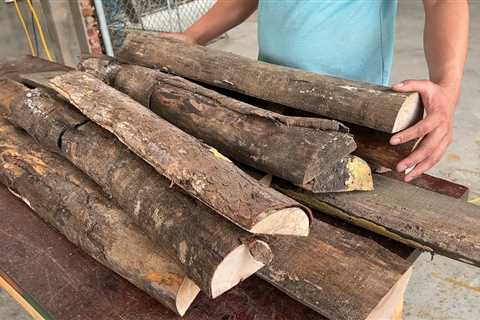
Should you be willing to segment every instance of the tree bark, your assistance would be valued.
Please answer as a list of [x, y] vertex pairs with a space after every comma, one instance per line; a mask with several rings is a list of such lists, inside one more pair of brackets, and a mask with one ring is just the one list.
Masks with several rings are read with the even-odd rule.
[[187, 277], [179, 265], [145, 236], [141, 230], [133, 225], [127, 214], [119, 209], [103, 196], [97, 186], [83, 174], [66, 161], [39, 146], [27, 135], [0, 118], [0, 181], [8, 187], [11, 192], [20, 198], [45, 220], [71, 241], [97, 260], [148, 293], [160, 302], [178, 314], [183, 315], [199, 291], [198, 287]]
[[263, 186], [243, 172], [230, 161], [214, 149], [200, 142], [159, 117], [130, 98], [90, 75], [82, 72], [72, 72], [62, 76], [56, 77], [49, 82], [52, 88], [69, 100], [85, 115], [111, 132], [134, 152], [150, 164], [159, 172], [192, 196], [200, 200], [220, 214], [251, 233], [307, 235], [309, 222], [308, 210], [295, 201], [272, 189]]
[[275, 188], [321, 212], [343, 219], [349, 222], [417, 248], [441, 254], [454, 259], [480, 266], [480, 222], [478, 218], [480, 214], [480, 208], [459, 199], [456, 199], [380, 175], [374, 175], [375, 190], [371, 192], [359, 193], [313, 194], [279, 181], [272, 184]]
[[[205, 293], [211, 297], [216, 297], [228, 290], [252, 274], [271, 260], [271, 251], [266, 243], [252, 236], [211, 211], [208, 207], [183, 194], [176, 188], [172, 188], [169, 181], [163, 177], [121, 143], [111, 134], [94, 123], [88, 120], [73, 107], [62, 101], [55, 100], [39, 88], [25, 94], [23, 99], [15, 99], [16, 104], [11, 106], [10, 120], [24, 129], [42, 144], [63, 155], [100, 185], [105, 192], [125, 210], [153, 241], [164, 248], [166, 252], [177, 259], [191, 279], [200, 286]], [[56, 131], [48, 130], [55, 127], [64, 129]], [[70, 121], [81, 117], [80, 121]]]
[[[271, 247], [275, 257], [272, 263], [261, 270], [257, 274], [293, 298], [301, 302], [329, 319], [365, 320], [370, 314], [379, 313], [383, 316], [371, 318], [376, 320], [390, 319], [387, 313], [380, 311], [386, 306], [398, 305], [403, 297], [403, 292], [408, 282], [409, 274], [406, 274], [412, 263], [408, 258], [412, 251], [398, 243], [331, 219], [313, 220], [309, 237], [304, 238], [287, 236], [268, 236], [267, 240]], [[387, 298], [390, 293], [394, 298]], [[381, 299], [387, 300], [380, 304]]]
[[233, 54], [196, 45], [192, 45], [172, 39], [160, 37], [158, 33], [131, 31], [127, 35], [118, 56], [122, 62], [142, 65], [162, 69], [179, 75], [183, 77], [240, 92], [244, 94], [285, 105], [293, 108], [307, 111], [338, 120], [349, 122], [390, 133], [403, 130], [422, 118], [423, 112], [418, 93], [397, 93], [386, 87], [379, 86], [322, 75], [256, 61]]
[[[217, 148], [230, 158], [284, 179], [313, 192], [332, 192], [362, 190], [371, 190], [373, 183], [369, 166], [359, 159], [346, 156], [356, 148], [349, 135], [338, 131], [349, 130], [336, 121], [317, 118], [290, 117], [256, 107], [216, 92], [179, 77], [171, 76], [155, 70], [133, 65], [121, 65], [112, 59], [88, 58], [83, 61], [80, 66], [83, 70], [102, 79], [109, 79], [111, 85], [186, 132]], [[46, 83], [44, 79], [38, 83]]]

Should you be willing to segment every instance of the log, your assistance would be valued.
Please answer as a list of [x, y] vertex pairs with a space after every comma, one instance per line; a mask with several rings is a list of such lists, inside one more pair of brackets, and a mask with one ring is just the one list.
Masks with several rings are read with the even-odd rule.
[[234, 54], [162, 37], [156, 33], [151, 32], [129, 31], [118, 56], [122, 62], [142, 65], [147, 67], [160, 68], [186, 78], [240, 92], [244, 94], [285, 105], [289, 107], [315, 113], [319, 115], [364, 126], [388, 133], [392, 133], [405, 129], [421, 119], [423, 110], [418, 93], [394, 93], [390, 88], [332, 77], [252, 60]]
[[410, 249], [388, 239], [355, 228], [334, 220], [321, 218], [322, 220], [313, 219], [309, 237], [275, 236], [268, 236], [267, 240], [275, 256], [273, 262], [258, 272], [259, 276], [290, 296], [330, 319], [375, 319], [379, 320], [392, 319], [392, 306], [398, 306], [402, 301], [404, 292], [409, 280], [413, 258]]
[[189, 194], [203, 202], [220, 214], [251, 233], [307, 235], [309, 223], [308, 210], [297, 202], [270, 188], [262, 186], [256, 181], [236, 167], [232, 162], [213, 148], [202, 143], [157, 116], [149, 110], [125, 95], [110, 87], [89, 74], [81, 72], [73, 72], [51, 79], [50, 86], [67, 99], [85, 115], [111, 132], [133, 151], [162, 174]]
[[[88, 58], [81, 63], [82, 69], [98, 77], [152, 110], [155, 113], [190, 134], [208, 143], [230, 158], [279, 177], [315, 192], [328, 192], [360, 190], [371, 190], [373, 183], [368, 165], [361, 161], [352, 162], [348, 154], [356, 148], [348, 133], [336, 132], [349, 130], [336, 121], [317, 118], [290, 117], [261, 109], [226, 96], [179, 77], [168, 75], [161, 72], [139, 66], [129, 65], [121, 65], [110, 59], [108, 62], [100, 58]], [[46, 80], [37, 80], [41, 85]], [[336, 174], [340, 171], [346, 174]]]
[[136, 227], [132, 223], [128, 216], [103, 196], [97, 186], [83, 174], [66, 161], [39, 146], [27, 135], [0, 118], [0, 181], [7, 186], [12, 193], [21, 199], [43, 219], [53, 226], [72, 242], [80, 247], [91, 256], [135, 285], [178, 314], [183, 315], [199, 292], [199, 288], [186, 276], [180, 266], [161, 249], [156, 246]]
[[29, 55], [22, 55], [18, 57], [8, 57], [0, 59], [0, 78], [5, 78], [16, 81], [20, 81], [20, 74], [25, 73], [41, 72], [54, 71], [66, 71], [73, 70], [72, 68], [65, 65], [53, 62], [37, 57]]
[[[159, 245], [182, 266], [188, 276], [208, 295], [213, 298], [217, 297], [257, 271], [271, 260], [271, 251], [265, 242], [252, 236], [211, 211], [208, 207], [183, 194], [176, 188], [171, 188], [170, 182], [118, 141], [112, 134], [85, 118], [80, 112], [65, 102], [56, 100], [40, 89], [35, 89], [24, 94], [23, 99], [16, 98], [10, 108], [9, 120], [22, 128], [43, 145], [64, 156], [101, 186], [104, 192], [124, 209], [151, 239]], [[63, 132], [49, 129], [54, 127], [63, 128]]]
[[349, 222], [417, 248], [444, 255], [450, 258], [480, 266], [480, 236], [478, 232], [480, 225], [480, 208], [459, 199], [455, 199], [435, 192], [380, 175], [374, 175], [375, 190], [367, 193], [356, 193], [314, 194], [280, 181], [273, 181], [273, 187], [321, 212], [343, 219]]

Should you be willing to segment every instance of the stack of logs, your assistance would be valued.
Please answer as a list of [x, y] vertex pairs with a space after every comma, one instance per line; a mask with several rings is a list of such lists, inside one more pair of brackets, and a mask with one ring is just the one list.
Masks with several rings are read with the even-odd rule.
[[[418, 94], [393, 93], [389, 89], [309, 73], [250, 60], [227, 53], [162, 38], [152, 33], [130, 32], [117, 60], [103, 57], [84, 59], [78, 71], [57, 71], [22, 75], [22, 82], [0, 79], [0, 180], [45, 220], [96, 259], [147, 292], [177, 314], [183, 315], [200, 291], [212, 298], [217, 297], [254, 273], [329, 319], [388, 319], [396, 313], [411, 270], [413, 247], [434, 252], [474, 264], [480, 264], [480, 244], [478, 211], [473, 205], [388, 177], [372, 174], [368, 162], [389, 168], [412, 150], [413, 144], [394, 147], [388, 144], [388, 135], [408, 127], [422, 117]], [[336, 217], [368, 230], [345, 225]]]

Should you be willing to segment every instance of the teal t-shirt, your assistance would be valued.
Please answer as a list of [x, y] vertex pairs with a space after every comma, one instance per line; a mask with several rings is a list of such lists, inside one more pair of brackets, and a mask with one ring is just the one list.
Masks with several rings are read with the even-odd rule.
[[258, 25], [259, 60], [318, 73], [331, 75], [354, 80], [386, 85], [388, 84], [391, 69], [393, 54], [397, 0], [259, 0]]

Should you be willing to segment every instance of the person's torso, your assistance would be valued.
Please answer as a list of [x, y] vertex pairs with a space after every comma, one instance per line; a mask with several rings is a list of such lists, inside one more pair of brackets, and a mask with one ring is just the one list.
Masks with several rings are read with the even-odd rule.
[[381, 84], [388, 84], [393, 53], [395, 21], [397, 5], [397, 0], [259, 0], [258, 23], [259, 59], [271, 63], [288, 66], [318, 73], [331, 75], [349, 79]]

